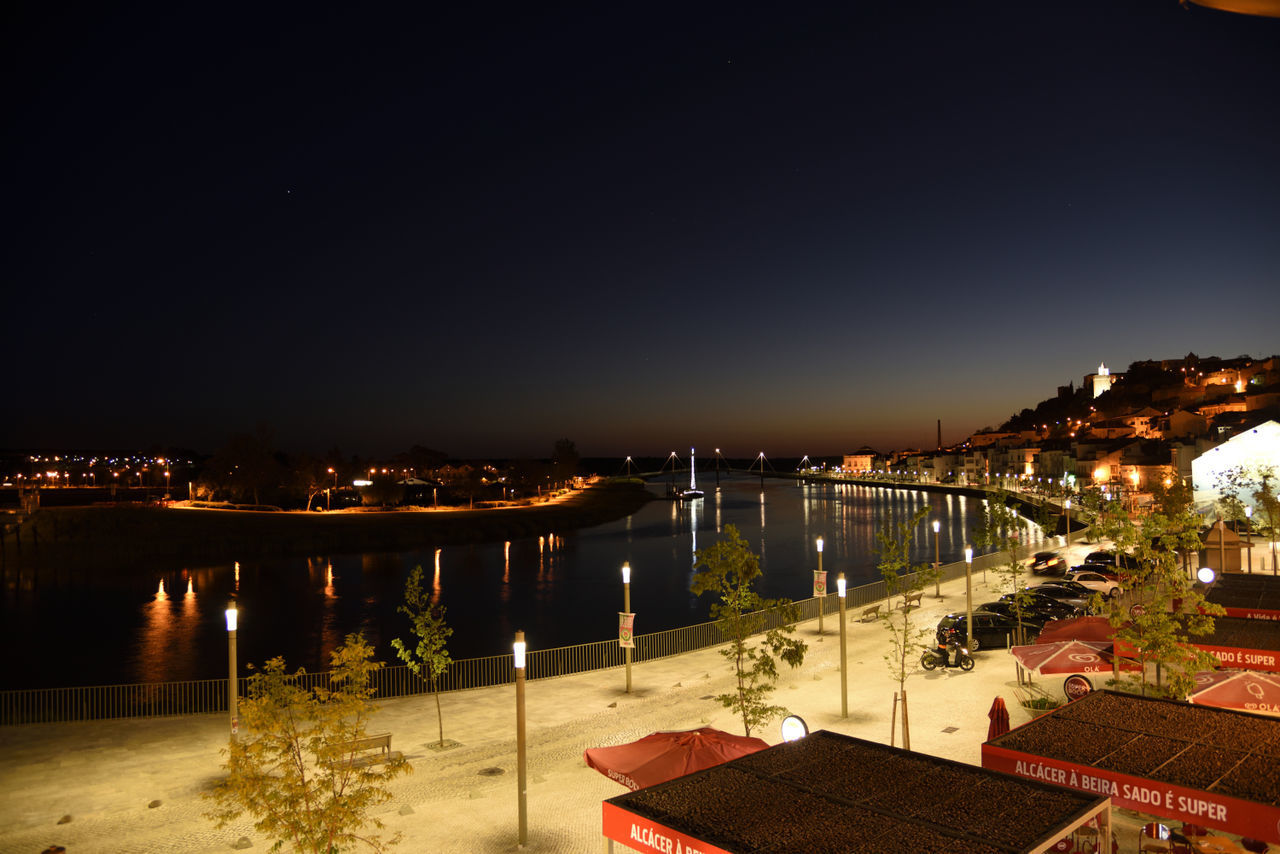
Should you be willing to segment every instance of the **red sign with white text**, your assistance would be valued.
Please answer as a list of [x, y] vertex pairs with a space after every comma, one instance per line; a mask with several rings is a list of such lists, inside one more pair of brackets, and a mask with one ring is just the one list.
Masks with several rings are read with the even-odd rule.
[[602, 803], [603, 809], [603, 833], [605, 837], [620, 843], [636, 851], [648, 854], [731, 854], [723, 849], [705, 843], [695, 838], [668, 828], [654, 821], [634, 814], [606, 801]]
[[1280, 672], [1280, 653], [1273, 651], [1216, 646], [1194, 643], [1197, 648], [1211, 653], [1218, 658], [1223, 666], [1241, 669]]
[[991, 744], [982, 744], [982, 767], [1111, 798], [1113, 807], [1129, 809], [1161, 817], [1218, 828], [1237, 835], [1280, 843], [1280, 808], [1228, 796], [1149, 779], [1014, 751]]
[[1280, 610], [1275, 610], [1259, 608], [1224, 606], [1227, 617], [1250, 619], [1271, 620], [1280, 620]]

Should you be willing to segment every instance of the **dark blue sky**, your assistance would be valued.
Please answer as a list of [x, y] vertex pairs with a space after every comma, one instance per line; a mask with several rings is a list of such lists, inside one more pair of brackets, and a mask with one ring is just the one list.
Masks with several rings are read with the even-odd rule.
[[382, 454], [419, 443], [460, 455], [544, 455], [565, 435], [586, 455], [662, 453], [696, 444], [735, 456], [839, 453], [861, 446], [931, 445], [938, 417], [950, 442], [1042, 399], [1105, 362], [1119, 371], [1136, 358], [1280, 353], [1280, 21], [1178, 6], [1176, 0], [1088, 0], [1072, 3], [841, 3], [839, 10], [692, 4], [477, 7], [472, 11], [337, 5], [87, 8], [28, 2], [6, 12], [5, 381], [0, 447], [187, 445], [206, 450], [265, 421], [285, 448]]

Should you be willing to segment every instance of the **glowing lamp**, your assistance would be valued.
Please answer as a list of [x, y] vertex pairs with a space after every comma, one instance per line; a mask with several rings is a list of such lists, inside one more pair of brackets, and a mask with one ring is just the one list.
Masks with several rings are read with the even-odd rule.
[[1216, 574], [1212, 568], [1206, 566], [1198, 569], [1197, 574], [1198, 580], [1205, 584], [1210, 584], [1214, 581]]
[[622, 567], [622, 576], [624, 584], [629, 584], [630, 582], [631, 569], [628, 563], [624, 563]]
[[846, 597], [846, 580], [842, 575], [837, 580], [837, 587], [838, 597], [842, 599]]
[[790, 742], [798, 740], [806, 736], [809, 732], [806, 724], [803, 719], [798, 716], [791, 715], [784, 718], [781, 724], [781, 734], [784, 742]]
[[940, 529], [940, 521], [935, 519], [932, 523], [932, 528], [935, 534], [939, 533]]
[[816, 545], [818, 553], [822, 553], [824, 548], [824, 542], [822, 537], [818, 537], [816, 541]]
[[513, 649], [514, 665], [515, 669], [524, 669], [526, 665], [526, 642], [522, 641], [517, 641], [513, 643]]
[[228, 632], [233, 632], [237, 630], [238, 616], [238, 610], [234, 604], [225, 610], [225, 617]]
[[970, 546], [966, 546], [964, 552], [964, 558], [967, 563], [972, 563], [973, 557], [973, 548]]

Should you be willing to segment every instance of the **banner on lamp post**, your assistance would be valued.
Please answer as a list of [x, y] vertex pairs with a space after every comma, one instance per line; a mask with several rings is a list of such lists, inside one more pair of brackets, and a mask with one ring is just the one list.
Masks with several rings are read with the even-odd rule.
[[623, 648], [634, 648], [633, 627], [635, 615], [634, 613], [619, 612], [619, 645]]
[[826, 581], [827, 571], [815, 571], [813, 573], [813, 597], [819, 597], [827, 595], [827, 588]]

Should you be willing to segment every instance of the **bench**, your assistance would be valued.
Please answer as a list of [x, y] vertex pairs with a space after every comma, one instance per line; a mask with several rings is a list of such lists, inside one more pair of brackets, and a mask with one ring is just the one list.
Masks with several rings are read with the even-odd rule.
[[[381, 733], [339, 744], [335, 744], [334, 748], [344, 757], [337, 760], [332, 764], [348, 767], [364, 767], [369, 765], [391, 761], [402, 756], [401, 752], [391, 750], [391, 733]], [[376, 753], [365, 752], [377, 749]]]
[[875, 604], [863, 610], [860, 619], [861, 622], [874, 622], [878, 617], [880, 608], [880, 604]]
[[919, 607], [921, 602], [922, 592], [916, 592], [912, 593], [904, 594], [902, 602], [900, 606], [904, 611], [908, 610], [912, 607]]

